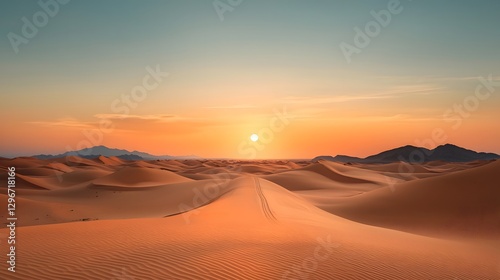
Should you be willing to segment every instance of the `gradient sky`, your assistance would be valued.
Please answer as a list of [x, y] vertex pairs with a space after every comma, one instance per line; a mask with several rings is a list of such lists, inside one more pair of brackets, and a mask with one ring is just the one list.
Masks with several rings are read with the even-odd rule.
[[[70, 148], [84, 147], [88, 143], [160, 154], [245, 158], [309, 158], [319, 155], [349, 154], [355, 156], [365, 156], [387, 149], [408, 144], [417, 145], [422, 142], [429, 147], [450, 142], [470, 149], [500, 153], [500, 84], [482, 90], [483, 101], [473, 95], [480, 84], [478, 77], [490, 77], [500, 81], [500, 1], [401, 1], [402, 12], [392, 15], [391, 21], [348, 63], [340, 48], [342, 42], [354, 45], [355, 30], [374, 20], [370, 12], [386, 9], [390, 1], [274, 1], [246, 0], [224, 13], [221, 21], [211, 1], [123, 1], [73, 0], [59, 7], [59, 11], [15, 52], [8, 37], [9, 32], [22, 36], [23, 16], [33, 23], [33, 15], [42, 10], [37, 1], [3, 1], [0, 5], [0, 47], [1, 121], [0, 156], [13, 156], [64, 152]], [[121, 98], [125, 97], [149, 75], [146, 69], [158, 67], [169, 75], [141, 101], [124, 111]], [[275, 121], [277, 111], [289, 114], [284, 126]], [[111, 123], [114, 128], [112, 132], [99, 130], [99, 121]], [[249, 135], [259, 133], [265, 142], [250, 143]], [[454, 111], [455, 104], [463, 105], [465, 99], [466, 107], [461, 114]], [[438, 132], [446, 137], [433, 137]]]

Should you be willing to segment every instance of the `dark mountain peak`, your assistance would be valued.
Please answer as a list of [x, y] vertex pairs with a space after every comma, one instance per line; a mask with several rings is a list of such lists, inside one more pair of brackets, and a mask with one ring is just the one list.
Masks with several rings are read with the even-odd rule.
[[97, 145], [99, 146], [95, 146], [91, 148], [100, 149], [111, 149], [103, 145]]
[[466, 149], [453, 144], [448, 143], [446, 144], [440, 145], [435, 148], [434, 150], [441, 149], [455, 149], [468, 150]]
[[499, 155], [492, 153], [475, 152], [475, 151], [466, 149], [453, 144], [447, 144], [441, 145], [432, 150], [422, 147], [418, 147], [411, 145], [407, 145], [389, 150], [373, 155], [369, 156], [364, 159], [341, 155], [335, 157], [327, 156], [318, 157], [312, 160], [316, 160], [319, 158], [332, 161], [341, 162], [352, 162], [375, 163], [406, 162], [415, 163], [419, 163], [433, 161], [461, 162], [465, 162], [477, 160], [485, 160], [500, 159]]
[[437, 147], [432, 151], [437, 152], [465, 152], [473, 154], [477, 153], [475, 151], [461, 147], [458, 146], [453, 144], [445, 144]]
[[422, 147], [418, 147], [411, 145], [406, 145], [401, 147], [400, 147], [392, 149], [393, 150], [389, 150], [386, 152], [395, 151], [411, 151], [409, 152], [416, 150], [429, 150], [427, 149]]
[[397, 148], [394, 149], [419, 149], [422, 147], [418, 147], [411, 145], [407, 145]]
[[389, 153], [398, 152], [412, 152], [416, 150], [420, 150], [425, 149], [423, 150], [428, 150], [428, 149], [420, 147], [418, 147], [411, 145], [406, 145], [404, 146], [403, 146], [391, 149], [390, 150], [384, 151], [378, 154], [377, 155]]
[[464, 162], [478, 160], [487, 160], [496, 159], [500, 157], [496, 154], [490, 153], [478, 152], [460, 147], [452, 144], [444, 144], [446, 145], [441, 145], [435, 148], [432, 152], [431, 159], [434, 160], [442, 160], [454, 162]]
[[365, 162], [381, 163], [392, 162], [397, 162], [401, 161], [408, 162], [413, 162], [422, 158], [422, 154], [428, 154], [432, 152], [425, 148], [408, 145], [404, 146], [385, 151], [375, 155], [370, 156], [364, 159]]
[[435, 147], [437, 148], [434, 148], [434, 150], [439, 149], [464, 149], [465, 151], [465, 148], [463, 148], [454, 144], [448, 143], [444, 144], [441, 145]]
[[75, 151], [69, 151], [61, 154], [55, 155], [39, 155], [33, 156], [40, 159], [44, 159], [61, 158], [69, 156], [77, 156], [87, 158], [95, 158], [100, 156], [111, 157], [117, 157], [122, 159], [133, 160], [138, 160], [143, 159], [147, 160], [166, 159], [186, 159], [199, 158], [196, 156], [183, 156], [177, 157], [165, 155], [161, 156], [158, 156], [143, 152], [135, 151], [131, 152], [124, 149], [110, 148], [106, 146], [102, 145], [96, 146]]

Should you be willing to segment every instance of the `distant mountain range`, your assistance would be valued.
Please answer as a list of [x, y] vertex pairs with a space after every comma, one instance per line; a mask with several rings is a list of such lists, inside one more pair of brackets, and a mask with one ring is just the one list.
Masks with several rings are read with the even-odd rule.
[[477, 152], [450, 144], [447, 144], [436, 147], [435, 149], [431, 150], [421, 147], [417, 147], [409, 145], [382, 152], [378, 154], [369, 156], [365, 158], [361, 158], [342, 155], [338, 155], [334, 157], [330, 156], [320, 156], [316, 157], [311, 161], [325, 160], [345, 163], [349, 162], [354, 163], [381, 163], [400, 162], [400, 161], [413, 163], [435, 161], [458, 162], [465, 162], [477, 160], [485, 160], [500, 159], [499, 155], [492, 153]]
[[68, 156], [77, 156], [85, 158], [96, 158], [102, 156], [110, 157], [112, 156], [127, 160], [146, 160], [169, 159], [199, 159], [199, 157], [193, 155], [187, 156], [174, 156], [166, 155], [158, 156], [143, 152], [137, 151], [130, 151], [122, 149], [118, 149], [110, 148], [101, 145], [76, 151], [69, 151], [63, 154], [51, 155], [42, 154], [40, 155], [34, 155], [33, 157], [40, 159], [47, 159], [60, 158]]
[[[477, 152], [450, 144], [445, 144], [430, 150], [426, 148], [413, 146], [409, 145], [382, 152], [365, 158], [354, 157], [345, 155], [329, 156], [319, 156], [312, 159], [313, 162], [324, 160], [346, 163], [374, 163], [409, 162], [424, 162], [435, 161], [458, 162], [465, 162], [479, 160], [487, 160], [500, 159], [500, 155], [492, 153]], [[48, 159], [61, 158], [69, 156], [77, 156], [90, 159], [102, 156], [110, 157], [114, 156], [126, 160], [169, 160], [200, 159], [200, 157], [193, 155], [184, 156], [156, 155], [138, 151], [130, 151], [122, 149], [109, 148], [101, 145], [76, 151], [69, 151], [58, 155], [44, 154], [31, 156], [40, 159]]]

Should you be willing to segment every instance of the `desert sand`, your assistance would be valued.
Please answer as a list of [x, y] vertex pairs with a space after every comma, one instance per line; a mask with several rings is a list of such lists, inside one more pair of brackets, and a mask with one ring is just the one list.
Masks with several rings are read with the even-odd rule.
[[[381, 164], [343, 164], [331, 162], [286, 161], [189, 160], [129, 161], [101, 156], [95, 159], [70, 157], [53, 160], [40, 160], [33, 158], [0, 159], [0, 181], [7, 182], [7, 167], [16, 166], [17, 250], [16, 273], [8, 272], [5, 265], [7, 245], [3, 242], [1, 279], [408, 279], [500, 279], [500, 161], [482, 161], [467, 163], [432, 162], [420, 165], [403, 163]], [[2, 183], [0, 217], [4, 223], [7, 217], [5, 184]], [[0, 231], [3, 240], [9, 232], [4, 226]]]

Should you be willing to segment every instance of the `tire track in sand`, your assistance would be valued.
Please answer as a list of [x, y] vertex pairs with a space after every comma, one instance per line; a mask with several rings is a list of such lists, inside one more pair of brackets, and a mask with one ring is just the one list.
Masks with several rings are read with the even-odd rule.
[[270, 208], [268, 202], [263, 193], [261, 187], [259, 178], [255, 177], [254, 176], [256, 191], [257, 193], [261, 202], [262, 207], [264, 214], [268, 220], [273, 221], [277, 221], [276, 217], [275, 217]]

